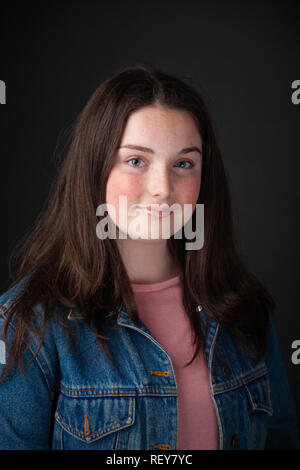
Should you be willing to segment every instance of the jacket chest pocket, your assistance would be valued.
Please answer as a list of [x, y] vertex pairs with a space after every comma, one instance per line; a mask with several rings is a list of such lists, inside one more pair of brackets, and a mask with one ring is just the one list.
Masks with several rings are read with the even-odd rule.
[[228, 391], [221, 395], [221, 406], [224, 414], [225, 440], [225, 448], [230, 449], [252, 450], [257, 449], [264, 449], [266, 442], [270, 417], [272, 416], [273, 410], [270, 395], [270, 389], [268, 375], [267, 373], [259, 377], [246, 381], [241, 385]]
[[252, 431], [252, 445], [254, 449], [264, 449], [266, 441], [270, 417], [273, 415], [273, 408], [271, 400], [271, 393], [268, 375], [267, 373], [261, 377], [246, 384], [244, 386], [248, 400], [250, 411], [250, 415]]
[[103, 449], [107, 450], [116, 449], [126, 449], [128, 445], [129, 433], [129, 428], [134, 424], [135, 418], [135, 398], [130, 396], [116, 396], [112, 397], [92, 396], [68, 396], [63, 393], [61, 393], [58, 399], [55, 415], [54, 441], [54, 448], [67, 449]]
[[249, 400], [252, 407], [253, 411], [262, 411], [266, 413], [271, 416], [273, 415], [273, 410], [270, 393], [271, 393], [269, 382], [267, 373], [265, 375], [244, 385], [245, 389], [246, 389]]
[[220, 391], [214, 396], [220, 410], [220, 416], [223, 426], [224, 432], [224, 436], [223, 448], [231, 450], [236, 449], [247, 450], [264, 449], [266, 442], [270, 418], [273, 413], [270, 391], [269, 377], [266, 370], [261, 376], [252, 378], [248, 377], [242, 377], [238, 380], [245, 383], [232, 383], [231, 387]]

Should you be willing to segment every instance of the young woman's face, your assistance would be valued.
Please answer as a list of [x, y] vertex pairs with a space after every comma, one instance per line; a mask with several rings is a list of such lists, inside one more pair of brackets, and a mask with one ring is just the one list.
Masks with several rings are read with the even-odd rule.
[[[183, 226], [186, 221], [183, 215], [179, 216], [179, 211], [167, 211], [174, 204], [181, 208], [184, 215], [184, 204], [191, 204], [193, 212], [197, 202], [201, 183], [202, 157], [202, 140], [193, 118], [185, 110], [173, 109], [151, 105], [142, 108], [132, 113], [129, 117], [126, 124], [119, 148], [115, 157], [115, 162], [108, 179], [106, 189], [106, 203], [114, 206], [116, 212], [107, 211], [121, 232], [134, 239], [139, 238], [149, 239], [158, 238], [165, 238], [166, 226], [170, 226], [170, 236]], [[120, 205], [120, 196], [126, 196], [127, 210], [131, 206], [140, 208], [132, 215], [124, 214], [124, 207], [119, 213]], [[132, 223], [139, 216], [139, 226]], [[140, 237], [135, 236], [136, 232], [142, 233]]]

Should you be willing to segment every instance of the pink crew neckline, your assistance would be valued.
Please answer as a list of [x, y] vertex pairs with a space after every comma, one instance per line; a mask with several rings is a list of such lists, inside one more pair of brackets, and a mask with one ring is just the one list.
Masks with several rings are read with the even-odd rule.
[[176, 285], [180, 282], [180, 274], [179, 274], [174, 277], [165, 281], [160, 282], [156, 283], [143, 284], [135, 283], [131, 283], [132, 288], [134, 292], [149, 292], [158, 291], [167, 288], [171, 286]]

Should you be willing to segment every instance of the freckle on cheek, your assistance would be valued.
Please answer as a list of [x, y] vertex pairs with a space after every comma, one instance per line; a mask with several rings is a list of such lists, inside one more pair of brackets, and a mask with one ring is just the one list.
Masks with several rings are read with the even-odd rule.
[[138, 186], [136, 183], [132, 182], [122, 182], [120, 179], [116, 188], [116, 193], [128, 196], [129, 197], [134, 196], [138, 191]]
[[128, 200], [135, 197], [139, 192], [139, 184], [135, 181], [134, 180], [130, 181], [125, 181], [120, 178], [119, 179], [115, 181], [110, 185], [108, 189], [109, 189], [110, 197], [114, 199], [115, 200], [117, 200], [120, 195], [125, 196], [127, 196]]
[[191, 185], [185, 188], [184, 193], [185, 199], [187, 202], [193, 203], [191, 202], [196, 202], [198, 198], [200, 187], [200, 185], [198, 184], [191, 184]]

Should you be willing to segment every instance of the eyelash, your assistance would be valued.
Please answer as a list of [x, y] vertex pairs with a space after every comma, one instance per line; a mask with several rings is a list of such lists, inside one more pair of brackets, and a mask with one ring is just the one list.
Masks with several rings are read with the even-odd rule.
[[[193, 168], [194, 164], [194, 163], [188, 160], [182, 160], [176, 163], [178, 163], [186, 162], [190, 164], [191, 165], [187, 168], [177, 167], [180, 169], [184, 170]], [[131, 159], [127, 160], [126, 164], [134, 160], [144, 161], [139, 157], [132, 157]], [[128, 165], [131, 166], [133, 168], [140, 168], [143, 166]]]

